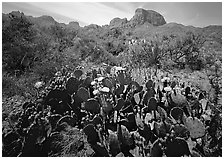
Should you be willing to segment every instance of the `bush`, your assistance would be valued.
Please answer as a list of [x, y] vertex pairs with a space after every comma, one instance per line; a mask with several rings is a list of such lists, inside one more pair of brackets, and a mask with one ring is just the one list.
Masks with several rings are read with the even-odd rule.
[[9, 74], [3, 73], [2, 80], [2, 95], [5, 96], [10, 97], [16, 95], [22, 95], [24, 91], [24, 88], [18, 86], [16, 82], [17, 82], [17, 78], [7, 75]]

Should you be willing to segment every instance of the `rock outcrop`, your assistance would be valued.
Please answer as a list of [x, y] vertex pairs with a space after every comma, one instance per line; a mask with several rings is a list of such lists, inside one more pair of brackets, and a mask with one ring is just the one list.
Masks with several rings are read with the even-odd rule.
[[136, 9], [135, 14], [131, 20], [130, 21], [131, 24], [136, 25], [141, 25], [145, 23], [146, 22], [147, 22], [153, 25], [154, 26], [160, 26], [166, 24], [166, 22], [163, 16], [157, 12], [152, 10], [146, 10], [141, 8], [137, 8], [139, 9]]
[[115, 18], [110, 21], [110, 26], [120, 26], [127, 23], [128, 22], [127, 18], [122, 18], [124, 19], [119, 18]]

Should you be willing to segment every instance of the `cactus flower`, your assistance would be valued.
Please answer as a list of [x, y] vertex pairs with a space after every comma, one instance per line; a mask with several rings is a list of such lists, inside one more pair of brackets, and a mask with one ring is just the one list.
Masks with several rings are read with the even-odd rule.
[[167, 87], [166, 87], [163, 89], [167, 92], [173, 91], [171, 90], [173, 89], [169, 86]]
[[96, 81], [92, 81], [91, 84], [91, 85], [95, 85], [96, 83]]
[[42, 81], [38, 81], [40, 82], [36, 82], [34, 86], [34, 87], [38, 89], [42, 87], [44, 84], [44, 82]]
[[97, 80], [100, 82], [105, 78], [103, 77], [99, 77]]
[[101, 92], [109, 93], [110, 91], [111, 90], [107, 87], [104, 87], [99, 89]]
[[97, 95], [99, 92], [99, 90], [94, 90], [93, 93], [95, 95]]

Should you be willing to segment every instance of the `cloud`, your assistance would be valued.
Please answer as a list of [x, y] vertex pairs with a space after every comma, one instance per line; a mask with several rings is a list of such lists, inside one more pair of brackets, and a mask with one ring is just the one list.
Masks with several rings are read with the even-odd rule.
[[76, 3], [78, 2], [72, 3], [69, 2], [65, 3], [30, 3], [34, 8], [38, 8], [46, 10], [49, 12], [63, 16], [64, 16], [71, 19], [75, 19], [79, 21], [82, 21], [87, 24], [95, 24], [102, 25], [109, 24], [110, 20], [111, 20], [116, 17], [127, 17], [127, 13], [116, 8], [106, 6], [106, 5], [98, 3]]

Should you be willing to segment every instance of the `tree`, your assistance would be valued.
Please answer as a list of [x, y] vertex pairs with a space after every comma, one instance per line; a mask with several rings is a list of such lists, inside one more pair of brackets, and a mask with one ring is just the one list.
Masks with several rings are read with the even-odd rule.
[[201, 58], [201, 49], [205, 41], [205, 39], [202, 35], [196, 34], [192, 32], [187, 32], [183, 37], [171, 35], [168, 37], [166, 37], [162, 38], [166, 41], [165, 45], [166, 45], [165, 49], [167, 53], [168, 57], [167, 55], [166, 58], [170, 58], [179, 68], [185, 68], [185, 65], [188, 65], [191, 69], [196, 70], [194, 69], [199, 70], [202, 68], [203, 68], [203, 61]]

